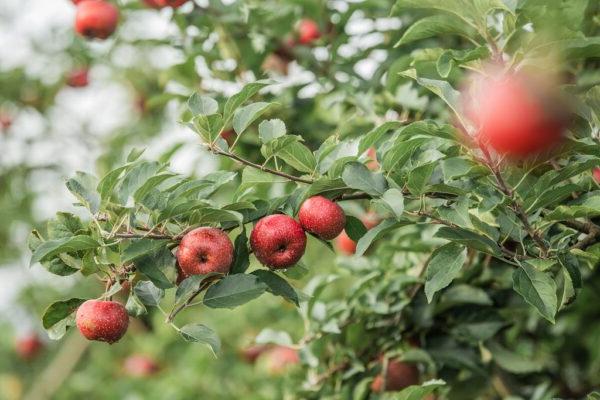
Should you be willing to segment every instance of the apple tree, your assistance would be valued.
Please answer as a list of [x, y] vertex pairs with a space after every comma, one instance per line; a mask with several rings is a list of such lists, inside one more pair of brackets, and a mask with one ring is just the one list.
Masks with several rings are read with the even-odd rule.
[[[179, 120], [197, 140], [197, 151], [220, 160], [218, 170], [190, 176], [172, 171], [170, 151], [158, 158], [147, 157], [140, 146], [112, 156], [110, 168], [74, 173], [65, 183], [81, 213], [62, 212], [28, 237], [32, 260], [58, 276], [80, 275], [82, 280], [100, 280], [103, 290], [50, 303], [41, 320], [50, 337], [58, 340], [75, 324], [86, 338], [113, 343], [126, 334], [128, 321], [156, 313], [183, 341], [203, 343], [217, 355], [222, 349], [218, 326], [204, 323], [202, 309], [215, 309], [225, 314], [260, 297], [281, 298], [294, 306], [302, 319], [304, 332], [267, 328], [257, 335], [257, 342], [296, 349], [304, 373], [285, 389], [291, 398], [449, 398], [583, 398], [599, 386], [595, 289], [598, 282], [600, 193], [592, 171], [600, 165], [598, 63], [600, 48], [599, 6], [595, 1], [415, 0], [348, 2], [172, 2], [160, 0], [144, 2], [171, 14], [179, 31], [166, 43], [182, 52], [185, 61], [173, 68], [170, 84], [182, 86], [180, 93], [157, 94], [154, 102], [173, 101], [180, 111]], [[92, 40], [122, 41], [117, 23], [141, 7], [140, 2], [78, 1], [74, 30]], [[279, 313], [294, 313], [293, 308], [280, 308]], [[325, 265], [335, 254], [335, 266]]]

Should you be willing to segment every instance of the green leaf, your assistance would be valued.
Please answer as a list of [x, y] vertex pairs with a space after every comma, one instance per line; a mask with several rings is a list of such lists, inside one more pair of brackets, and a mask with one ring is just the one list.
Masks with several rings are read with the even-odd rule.
[[256, 337], [255, 342], [258, 344], [266, 344], [271, 343], [283, 346], [289, 346], [293, 345], [292, 339], [288, 333], [284, 331], [277, 331], [270, 328], [264, 328]]
[[398, 129], [402, 127], [403, 123], [399, 121], [387, 121], [370, 131], [361, 138], [359, 146], [359, 154], [363, 153], [368, 149], [376, 144], [387, 131]]
[[372, 173], [364, 164], [357, 162], [349, 162], [344, 168], [342, 175], [343, 180], [349, 188], [360, 190], [374, 196], [382, 196], [387, 188], [387, 183], [385, 177], [380, 173]]
[[83, 235], [75, 236], [53, 240], [49, 240], [39, 245], [33, 253], [30, 264], [31, 265], [37, 262], [46, 261], [51, 259], [61, 253], [71, 253], [82, 250], [87, 250], [96, 248], [101, 245], [89, 236]]
[[383, 221], [375, 227], [367, 231], [367, 233], [358, 241], [355, 256], [362, 256], [371, 245], [374, 241], [383, 236], [388, 232], [402, 226], [406, 224], [397, 222], [391, 219]]
[[219, 338], [217, 334], [213, 330], [202, 324], [196, 323], [184, 325], [180, 330], [180, 333], [185, 340], [189, 342], [196, 342], [203, 343], [209, 346], [212, 351], [215, 355], [219, 353], [221, 348], [221, 343]]
[[423, 78], [418, 77], [415, 69], [409, 69], [409, 70], [402, 72], [401, 75], [415, 80], [420, 85], [428, 89], [442, 99], [454, 112], [460, 120], [459, 106], [460, 100], [460, 93], [456, 90], [446, 81]]
[[557, 311], [557, 305], [556, 284], [550, 274], [539, 271], [526, 263], [523, 263], [520, 268], [516, 269], [513, 274], [513, 289], [522, 296], [524, 300], [535, 308], [540, 314], [543, 317], [552, 323], [555, 323], [555, 315]]
[[146, 308], [137, 295], [136, 296], [134, 292], [130, 293], [130, 294], [125, 307], [129, 315], [134, 317], [138, 317], [147, 314]]
[[132, 241], [129, 246], [125, 248], [122, 254], [122, 263], [128, 263], [134, 260], [147, 254], [155, 252], [166, 246], [168, 240], [160, 240], [145, 238]]
[[134, 288], [134, 292], [135, 294], [143, 304], [150, 306], [158, 306], [161, 300], [164, 296], [164, 290], [156, 287], [152, 282], [148, 281], [139, 281]]
[[163, 247], [158, 250], [150, 253], [146, 253], [142, 256], [136, 259], [135, 264], [136, 269], [150, 279], [155, 286], [162, 289], [168, 289], [174, 286], [167, 276], [168, 275], [175, 276], [175, 258], [170, 250], [165, 247]]
[[577, 289], [582, 287], [582, 279], [579, 262], [576, 256], [572, 254], [568, 253], [566, 254], [559, 254], [558, 259], [560, 264], [564, 267], [572, 281], [573, 287]]
[[238, 274], [227, 276], [209, 288], [206, 293], [203, 301], [206, 306], [213, 308], [233, 308], [246, 303], [253, 299], [258, 297], [267, 290], [267, 285], [254, 275]]
[[486, 237], [472, 231], [462, 228], [448, 227], [444, 226], [437, 231], [435, 236], [449, 240], [483, 252], [497, 256], [501, 256], [502, 252], [497, 243]]
[[432, 393], [437, 389], [446, 385], [445, 381], [437, 379], [439, 380], [433, 380], [427, 381], [420, 385], [413, 385], [406, 388], [394, 395], [394, 400], [422, 400], [428, 395]]
[[260, 123], [258, 127], [259, 133], [259, 137], [262, 143], [267, 143], [273, 140], [286, 134], [286, 127], [283, 121], [276, 119], [270, 120], [265, 120]]
[[129, 198], [151, 178], [152, 178], [159, 168], [159, 164], [155, 162], [140, 162], [134, 166], [125, 174], [121, 183], [118, 189], [118, 195], [119, 203], [123, 205], [127, 203]]
[[193, 118], [193, 125], [195, 129], [202, 137], [206, 143], [213, 143], [219, 136], [225, 124], [223, 117], [219, 114], [213, 114], [209, 115], [199, 115]]
[[499, 365], [502, 369], [515, 374], [528, 374], [541, 371], [544, 367], [540, 362], [535, 360], [530, 357], [518, 354], [519, 353], [512, 352], [502, 346], [498, 343], [493, 341], [486, 344], [486, 346], [491, 352], [494, 362]]
[[269, 85], [271, 83], [265, 80], [261, 80], [248, 84], [238, 93], [229, 98], [226, 103], [224, 107], [223, 113], [225, 121], [229, 121], [233, 115], [235, 110], [242, 104], [248, 100], [257, 93], [261, 89]]
[[201, 95], [198, 93], [194, 93], [188, 100], [187, 104], [189, 108], [193, 115], [209, 115], [217, 113], [219, 106], [217, 101], [209, 97]]
[[119, 181], [119, 179], [123, 173], [125, 171], [132, 167], [130, 163], [121, 167], [115, 169], [109, 172], [101, 179], [96, 188], [96, 189], [104, 203], [111, 197], [113, 190]]
[[252, 272], [252, 274], [257, 276], [261, 281], [267, 285], [267, 291], [271, 293], [276, 296], [280, 296], [289, 301], [299, 307], [299, 302], [298, 295], [293, 287], [284, 279], [275, 273], [271, 271], [265, 270], [257, 270]]
[[271, 104], [266, 102], [256, 102], [240, 108], [235, 111], [233, 119], [233, 128], [238, 134], [242, 134], [248, 126], [264, 113]]
[[449, 34], [458, 35], [467, 38], [477, 38], [477, 33], [473, 28], [454, 16], [440, 14], [423, 18], [414, 23], [406, 30], [401, 38], [395, 45], [395, 47], [410, 43], [416, 41], [440, 35], [445, 36]]
[[55, 220], [49, 220], [47, 224], [47, 228], [48, 234], [49, 239], [59, 239], [71, 237], [77, 235], [80, 231], [84, 229], [83, 225], [80, 218], [70, 213], [58, 212]]
[[42, 317], [42, 324], [51, 339], [56, 340], [60, 339], [66, 332], [69, 327], [74, 325], [75, 319], [74, 314], [80, 305], [86, 301], [86, 299], [72, 298], [72, 299], [56, 302], [47, 307]]
[[401, 219], [404, 209], [404, 199], [403, 194], [400, 190], [395, 188], [391, 188], [386, 191], [381, 198], [380, 204], [381, 204], [397, 218], [395, 219]]
[[411, 193], [416, 195], [420, 195], [424, 193], [428, 183], [432, 175], [435, 168], [439, 163], [437, 162], [431, 162], [433, 163], [428, 163], [415, 168], [410, 172], [408, 177], [407, 186]]
[[357, 242], [367, 233], [367, 229], [360, 219], [353, 216], [348, 215], [346, 217], [345, 232], [353, 241]]
[[99, 210], [100, 206], [100, 194], [96, 191], [97, 183], [97, 178], [84, 172], [78, 171], [74, 177], [66, 181], [66, 185], [68, 189], [85, 207], [89, 209], [92, 214], [96, 214]]
[[454, 243], [449, 243], [433, 251], [432, 257], [426, 271], [425, 293], [430, 304], [435, 293], [449, 285], [459, 274], [463, 265], [466, 260], [466, 250], [464, 246]]
[[312, 173], [316, 168], [316, 160], [312, 152], [303, 144], [299, 142], [293, 142], [282, 149], [277, 155], [280, 158], [288, 164], [288, 165], [301, 172]]
[[500, 10], [512, 13], [512, 10], [501, 0], [446, 0], [442, 1], [436, 0], [397, 0], [392, 10], [393, 14], [406, 9], [425, 9], [436, 10], [446, 12], [458, 17], [470, 25], [479, 26], [486, 23], [486, 17], [492, 10]]
[[245, 230], [241, 230], [243, 231], [236, 237], [234, 244], [234, 260], [231, 269], [231, 274], [235, 274], [244, 273], [247, 269], [250, 263], [249, 258], [248, 240], [246, 234]]

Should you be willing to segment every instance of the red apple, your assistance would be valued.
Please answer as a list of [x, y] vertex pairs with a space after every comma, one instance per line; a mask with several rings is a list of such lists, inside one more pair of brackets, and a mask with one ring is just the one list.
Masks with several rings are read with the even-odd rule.
[[161, 4], [160, 0], [143, 0], [144, 4], [149, 7], [157, 9], [164, 7]]
[[221, 132], [220, 136], [226, 141], [229, 146], [230, 146], [234, 143], [237, 136], [236, 132], [234, 130], [230, 129], [229, 129]]
[[168, 7], [177, 8], [188, 2], [190, 0], [143, 0], [145, 4], [153, 8], [163, 8]]
[[12, 116], [8, 113], [2, 112], [0, 112], [0, 129], [3, 130], [7, 130], [11, 127], [13, 120]]
[[260, 356], [271, 348], [271, 346], [263, 344], [255, 345], [249, 346], [241, 350], [240, 355], [244, 361], [250, 364], [254, 364], [259, 356]]
[[129, 318], [126, 309], [119, 303], [113, 301], [91, 300], [86, 300], [78, 309], [76, 315], [76, 323], [79, 330], [88, 340], [102, 341], [111, 344], [120, 340], [126, 332], [129, 324]]
[[351, 239], [344, 230], [335, 240], [336, 246], [341, 253], [348, 255], [353, 255], [356, 251], [356, 242]]
[[594, 180], [599, 184], [600, 184], [600, 169], [599, 167], [595, 167], [592, 172]]
[[88, 76], [89, 72], [88, 68], [78, 68], [71, 71], [67, 76], [67, 85], [71, 87], [78, 88], [87, 86], [89, 82]]
[[314, 20], [310, 19], [302, 19], [299, 23], [297, 28], [298, 40], [299, 44], [307, 45], [319, 39], [321, 35], [318, 24]]
[[207, 227], [202, 227], [193, 230], [186, 234], [181, 241], [177, 251], [177, 259], [180, 270], [185, 277], [200, 274], [207, 274], [213, 272], [224, 273], [228, 273], [233, 262], [234, 250], [233, 244], [227, 235], [220, 229]]
[[383, 372], [375, 378], [371, 385], [371, 390], [374, 392], [391, 391], [399, 391], [409, 386], [419, 384], [419, 372], [415, 365], [397, 360], [388, 360], [387, 369], [385, 372], [385, 380], [384, 377], [384, 372]]
[[298, 364], [300, 361], [298, 351], [292, 348], [278, 345], [273, 347], [264, 353], [264, 355], [260, 358], [264, 357], [267, 371], [273, 375], [279, 375], [283, 373], [291, 366]]
[[300, 208], [298, 215], [300, 223], [305, 230], [314, 234], [325, 240], [331, 240], [338, 236], [344, 228], [346, 219], [343, 209], [336, 203], [322, 196], [314, 196], [305, 200]]
[[26, 361], [30, 361], [37, 357], [43, 348], [44, 344], [41, 340], [38, 335], [34, 333], [31, 333], [20, 337], [16, 340], [15, 347], [16, 352], [20, 358]]
[[263, 264], [275, 269], [280, 269], [292, 266], [298, 262], [304, 253], [306, 246], [306, 235], [301, 225], [288, 215], [280, 214], [265, 216], [257, 223], [252, 232], [250, 238], [250, 245], [257, 259]]
[[148, 377], [153, 375], [161, 369], [154, 359], [149, 356], [140, 354], [135, 354], [126, 358], [123, 365], [123, 369], [126, 374], [133, 377]]
[[[336, 246], [340, 252], [347, 255], [351, 255], [355, 254], [356, 250], [356, 244], [347, 234], [345, 230], [336, 238], [335, 242]], [[380, 217], [374, 211], [369, 211], [361, 217], [361, 221], [365, 227], [369, 230], [378, 225], [381, 221]]]
[[113, 4], [100, 0], [83, 0], [78, 3], [75, 21], [75, 30], [81, 35], [90, 38], [107, 39], [116, 29], [119, 17], [118, 9]]
[[566, 106], [551, 83], [547, 83], [523, 73], [508, 73], [491, 71], [487, 76], [473, 79], [464, 96], [466, 100], [465, 112], [477, 129], [477, 140], [481, 146], [490, 147], [500, 154], [513, 158], [521, 158], [539, 153], [549, 149], [558, 144], [562, 138], [568, 122]]

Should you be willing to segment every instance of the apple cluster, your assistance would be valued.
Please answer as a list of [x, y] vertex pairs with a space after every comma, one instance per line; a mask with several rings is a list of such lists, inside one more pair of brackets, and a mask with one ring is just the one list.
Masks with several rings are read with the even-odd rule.
[[[334, 202], [322, 196], [315, 196], [305, 200], [298, 213], [299, 222], [287, 215], [277, 214], [265, 216], [257, 222], [250, 236], [250, 246], [257, 259], [266, 266], [272, 269], [281, 269], [290, 267], [296, 264], [304, 254], [307, 242], [306, 231], [324, 240], [330, 240], [339, 236], [344, 229], [346, 218], [342, 208]], [[176, 255], [180, 281], [193, 275], [213, 273], [228, 274], [234, 259], [234, 247], [229, 237], [223, 230], [212, 227], [199, 227], [185, 234], [180, 242]], [[79, 330], [87, 339], [112, 343], [117, 342], [126, 332], [129, 321], [126, 309], [118, 301], [88, 300], [79, 307], [76, 316], [76, 323]]]

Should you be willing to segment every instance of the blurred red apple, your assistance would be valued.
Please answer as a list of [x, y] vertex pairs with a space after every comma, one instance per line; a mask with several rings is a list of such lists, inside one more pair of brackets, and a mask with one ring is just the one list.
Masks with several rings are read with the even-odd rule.
[[67, 85], [71, 87], [78, 88], [87, 86], [89, 83], [89, 69], [84, 67], [82, 68], [78, 68], [73, 70], [68, 73], [67, 78]]
[[42, 350], [44, 346], [44, 344], [41, 340], [38, 335], [34, 333], [31, 333], [17, 338], [15, 345], [15, 350], [18, 355], [22, 359], [26, 361], [30, 361], [36, 358]]
[[299, 44], [307, 45], [319, 39], [321, 35], [318, 24], [314, 20], [310, 19], [302, 19], [299, 23], [297, 28], [298, 40]]
[[126, 374], [133, 377], [148, 377], [153, 375], [158, 372], [160, 368], [157, 362], [151, 357], [146, 355], [139, 354], [135, 354], [126, 358], [123, 364], [123, 369]]
[[371, 389], [373, 392], [394, 391], [399, 391], [409, 386], [419, 384], [419, 372], [415, 365], [397, 360], [388, 360], [387, 368], [385, 372], [383, 372], [374, 379], [371, 385]]

